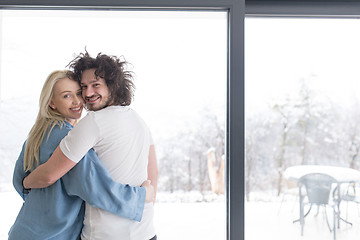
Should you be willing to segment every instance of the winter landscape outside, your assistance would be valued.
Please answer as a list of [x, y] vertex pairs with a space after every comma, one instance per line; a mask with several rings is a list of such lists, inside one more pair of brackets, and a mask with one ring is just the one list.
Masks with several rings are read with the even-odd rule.
[[[268, 238], [273, 239], [332, 239], [332, 233], [328, 230], [322, 208], [317, 217], [315, 208], [305, 219], [304, 237], [300, 237], [300, 224], [292, 221], [299, 218], [299, 201], [297, 188], [291, 194], [285, 185], [284, 172], [288, 167], [298, 165], [323, 165], [347, 167], [359, 170], [360, 166], [359, 156], [360, 144], [360, 110], [359, 106], [360, 94], [360, 23], [359, 19], [312, 18], [262, 18], [248, 17], [245, 21], [245, 53], [246, 144], [245, 148], [246, 174], [245, 236], [247, 240], [251, 240]], [[358, 204], [350, 201], [349, 205], [341, 202], [342, 218], [348, 213], [348, 220], [353, 223], [352, 227], [344, 222], [337, 231], [337, 239], [358, 239], [360, 220]], [[328, 216], [331, 222], [331, 208], [327, 208]]]
[[226, 235], [226, 207], [223, 181], [213, 192], [210, 178], [224, 179], [223, 175], [216, 173], [223, 160], [225, 139], [225, 115], [227, 64], [227, 13], [219, 11], [215, 12], [178, 11], [174, 12], [102, 11], [5, 10], [0, 12], [1, 51], [0, 62], [0, 153], [1, 160], [0, 175], [0, 239], [7, 239], [7, 234], [22, 204], [21, 199], [14, 191], [11, 183], [14, 164], [37, 114], [39, 94], [46, 77], [52, 70], [63, 69], [78, 54], [86, 48], [92, 56], [100, 52], [107, 54], [122, 56], [130, 63], [129, 67], [135, 74], [136, 89], [134, 102], [132, 106], [145, 120], [151, 129], [156, 148], [160, 171], [157, 200], [155, 207], [155, 225], [159, 239], [225, 239]]

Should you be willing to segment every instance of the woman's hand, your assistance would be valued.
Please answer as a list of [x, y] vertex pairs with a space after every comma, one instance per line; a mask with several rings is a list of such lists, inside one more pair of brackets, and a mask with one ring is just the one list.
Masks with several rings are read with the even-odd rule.
[[154, 202], [155, 200], [155, 192], [154, 188], [151, 184], [151, 181], [149, 180], [147, 180], [142, 183], [141, 187], [145, 187], [146, 191], [146, 200], [144, 201], [149, 202]]

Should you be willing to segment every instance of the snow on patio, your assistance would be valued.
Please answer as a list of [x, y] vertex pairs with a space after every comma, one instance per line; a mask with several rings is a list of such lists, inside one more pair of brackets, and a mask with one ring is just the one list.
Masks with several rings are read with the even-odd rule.
[[[294, 196], [286, 196], [285, 200], [281, 206], [281, 202], [282, 194], [280, 197], [271, 197], [265, 201], [263, 196], [261, 200], [246, 202], [245, 209], [245, 239], [248, 240], [273, 239], [280, 240], [333, 240], [333, 233], [329, 231], [323, 211], [323, 207], [320, 207], [318, 215], [316, 217], [317, 209], [314, 206], [309, 215], [305, 218], [304, 235], [301, 237], [301, 228], [299, 222], [293, 223], [293, 220], [299, 219], [299, 204], [298, 199]], [[340, 224], [340, 229], [336, 229], [336, 239], [352, 240], [359, 239], [360, 229], [360, 207], [354, 203], [348, 203], [348, 221], [352, 222], [353, 226], [348, 225], [341, 221]], [[341, 204], [341, 217], [346, 218], [346, 203]], [[332, 223], [332, 210], [329, 206], [326, 210], [330, 224]], [[305, 210], [309, 208], [306, 205]]]

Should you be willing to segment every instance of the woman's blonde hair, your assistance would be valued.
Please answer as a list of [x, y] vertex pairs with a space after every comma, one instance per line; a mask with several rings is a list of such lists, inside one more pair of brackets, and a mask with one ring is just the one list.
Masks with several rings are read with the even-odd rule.
[[47, 78], [43, 86], [40, 97], [39, 102], [39, 112], [35, 123], [29, 133], [27, 141], [25, 146], [24, 161], [24, 171], [30, 171], [39, 164], [39, 152], [40, 146], [42, 142], [47, 131], [48, 131], [48, 137], [54, 126], [58, 124], [61, 128], [64, 122], [64, 118], [61, 114], [54, 110], [49, 105], [52, 99], [53, 95], [54, 87], [57, 82], [62, 79], [67, 78], [74, 80], [72, 72], [67, 70], [59, 70], [51, 73]]

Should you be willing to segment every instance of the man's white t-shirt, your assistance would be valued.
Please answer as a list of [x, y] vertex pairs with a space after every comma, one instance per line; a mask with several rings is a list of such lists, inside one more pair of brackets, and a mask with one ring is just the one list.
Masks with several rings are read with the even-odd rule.
[[[120, 106], [110, 106], [95, 112], [89, 112], [60, 143], [60, 147], [63, 153], [70, 159], [75, 162], [80, 161], [90, 148], [94, 148], [99, 158], [114, 180], [123, 184], [128, 184], [132, 186], [140, 186], [147, 178], [147, 170], [149, 150], [150, 145], [153, 144], [150, 131], [145, 123], [135, 111], [128, 107]], [[133, 221], [110, 213], [86, 204], [86, 208], [84, 222], [84, 226], [81, 237], [85, 240], [102, 239], [125, 239], [144, 240], [151, 239], [156, 234], [153, 225], [153, 218], [154, 212], [152, 203], [146, 203], [144, 208], [143, 215], [141, 222]]]

